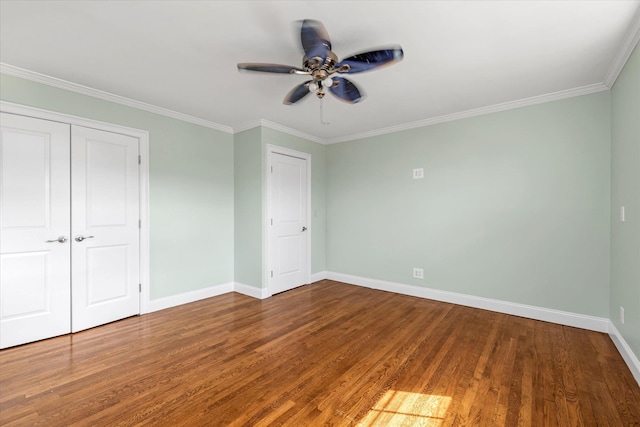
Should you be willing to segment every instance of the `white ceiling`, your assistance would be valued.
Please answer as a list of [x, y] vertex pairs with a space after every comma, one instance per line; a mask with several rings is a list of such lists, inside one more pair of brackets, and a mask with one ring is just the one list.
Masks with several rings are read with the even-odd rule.
[[[640, 1], [200, 1], [0, 1], [0, 59], [6, 72], [16, 67], [198, 118], [228, 131], [239, 131], [260, 123], [286, 128], [328, 143], [468, 114], [572, 94], [595, 92], [610, 87], [640, 34]], [[392, 66], [348, 77], [365, 92], [367, 98], [355, 105], [346, 104], [329, 95], [323, 100], [325, 126], [320, 121], [320, 101], [311, 95], [291, 107], [281, 104], [287, 91], [306, 80], [306, 76], [237, 72], [237, 62], [269, 62], [301, 66], [302, 53], [297, 22], [306, 17], [323, 21], [338, 57], [399, 43], [406, 53], [403, 61]]]

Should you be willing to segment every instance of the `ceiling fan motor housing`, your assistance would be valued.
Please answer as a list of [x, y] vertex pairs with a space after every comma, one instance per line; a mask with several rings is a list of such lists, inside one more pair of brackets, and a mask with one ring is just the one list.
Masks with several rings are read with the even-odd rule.
[[326, 59], [323, 65], [321, 57], [314, 57], [309, 59], [305, 56], [303, 59], [303, 69], [311, 74], [315, 82], [316, 81], [321, 81], [329, 77], [333, 74], [339, 71], [334, 68], [338, 60], [337, 56], [332, 51], [328, 51]]

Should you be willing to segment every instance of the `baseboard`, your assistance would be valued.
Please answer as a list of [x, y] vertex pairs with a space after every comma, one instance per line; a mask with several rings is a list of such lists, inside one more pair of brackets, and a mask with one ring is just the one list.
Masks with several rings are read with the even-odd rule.
[[609, 331], [609, 319], [534, 306], [463, 294], [397, 283], [332, 272], [327, 272], [328, 279], [364, 287], [445, 302], [534, 319], [605, 333]]
[[632, 373], [639, 386], [640, 384], [640, 361], [631, 349], [620, 333], [617, 329], [612, 321], [609, 321], [609, 335]]
[[204, 299], [224, 294], [234, 290], [234, 284], [231, 282], [224, 284], [218, 285], [207, 288], [191, 291], [149, 301], [149, 312], [153, 312]]
[[327, 272], [325, 271], [320, 271], [322, 272], [313, 273], [310, 278], [310, 283], [314, 283], [322, 280], [327, 279]]
[[259, 299], [263, 299], [267, 298], [271, 296], [266, 288], [257, 288], [257, 287], [235, 282], [233, 286], [233, 291], [255, 298]]
[[[260, 299], [264, 299], [268, 298], [272, 296], [267, 288], [259, 288], [254, 286], [248, 285], [242, 283], [234, 282], [234, 291], [254, 298]], [[318, 281], [326, 279], [326, 274], [328, 273], [324, 272], [320, 272], [312, 274], [310, 278], [310, 283], [314, 283]]]

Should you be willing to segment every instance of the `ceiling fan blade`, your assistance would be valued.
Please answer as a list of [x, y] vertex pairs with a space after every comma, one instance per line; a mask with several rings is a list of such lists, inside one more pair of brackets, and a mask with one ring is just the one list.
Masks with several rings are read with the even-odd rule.
[[296, 67], [287, 65], [274, 64], [264, 63], [238, 63], [236, 67], [240, 70], [263, 72], [276, 73], [293, 74], [297, 72], [305, 72], [300, 68]]
[[346, 102], [351, 103], [356, 103], [363, 99], [363, 96], [360, 92], [356, 85], [350, 81], [344, 78], [333, 75], [332, 79], [334, 83], [329, 89], [332, 94], [338, 98]]
[[322, 23], [316, 20], [305, 19], [302, 23], [301, 32], [301, 41], [303, 49], [307, 58], [310, 59], [317, 57], [321, 58], [321, 64], [325, 63], [328, 51], [331, 51], [331, 42], [327, 31]]
[[309, 80], [293, 88], [285, 97], [283, 101], [284, 105], [290, 105], [296, 103], [310, 93], [308, 86], [313, 80]]
[[335, 68], [339, 68], [344, 65], [348, 65], [350, 67], [347, 73], [355, 73], [367, 71], [383, 66], [392, 64], [401, 61], [403, 58], [403, 49], [398, 45], [397, 47], [361, 53], [353, 55], [336, 64]]

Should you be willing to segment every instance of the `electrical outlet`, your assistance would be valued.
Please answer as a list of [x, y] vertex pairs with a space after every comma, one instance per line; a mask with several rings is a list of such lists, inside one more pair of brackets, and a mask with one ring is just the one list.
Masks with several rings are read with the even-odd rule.
[[413, 169], [413, 179], [420, 179], [424, 178], [424, 172], [423, 168], [415, 168], [417, 169]]
[[624, 317], [624, 307], [622, 306], [620, 306], [620, 320], [621, 324], [624, 324], [625, 322]]
[[420, 268], [414, 268], [413, 271], [413, 278], [418, 279], [423, 279], [424, 277], [424, 270]]

